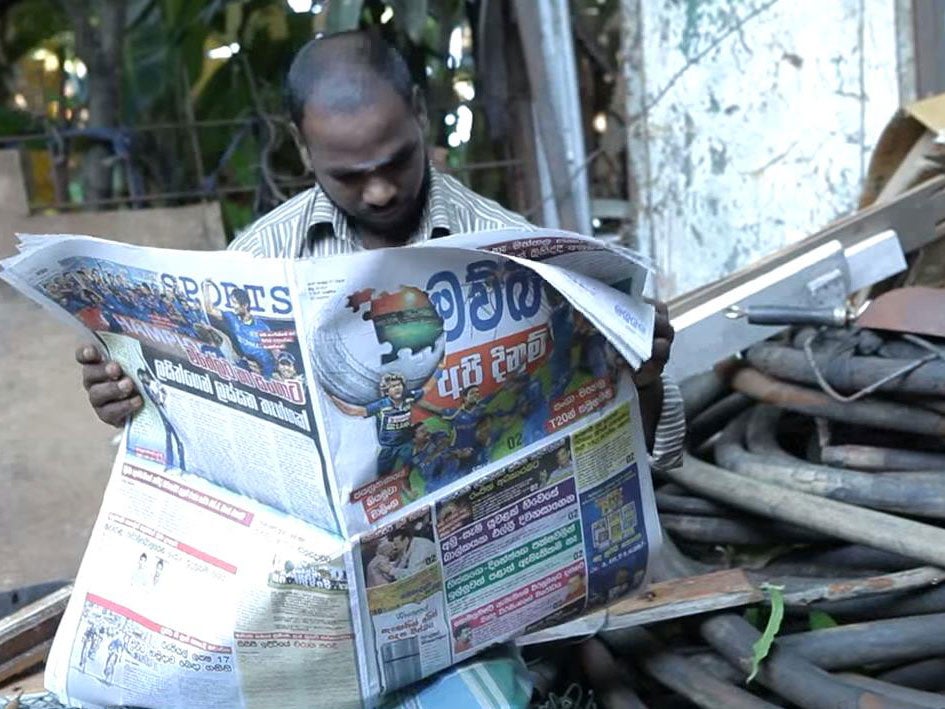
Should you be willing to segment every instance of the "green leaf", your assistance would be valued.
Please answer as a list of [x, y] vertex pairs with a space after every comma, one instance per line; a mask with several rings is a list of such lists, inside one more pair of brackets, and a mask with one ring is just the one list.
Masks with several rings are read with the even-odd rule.
[[339, 32], [356, 29], [358, 28], [364, 0], [331, 0], [327, 7], [326, 26], [326, 32], [331, 33]]
[[745, 683], [750, 683], [756, 675], [762, 662], [768, 655], [775, 638], [780, 629], [784, 614], [783, 586], [776, 586], [765, 583], [761, 588], [768, 593], [771, 610], [767, 625], [761, 636], [752, 647], [752, 670]]
[[414, 43], [421, 43], [428, 15], [428, 0], [392, 0], [392, 4], [395, 11], [394, 20], [400, 24]]
[[809, 614], [809, 624], [811, 630], [818, 630], [832, 628], [838, 626], [838, 623], [826, 612], [818, 610], [812, 610]]

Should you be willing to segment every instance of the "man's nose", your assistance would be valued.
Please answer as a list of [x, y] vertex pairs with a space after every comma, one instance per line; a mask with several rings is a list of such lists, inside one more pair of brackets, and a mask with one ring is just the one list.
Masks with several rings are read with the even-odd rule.
[[375, 208], [383, 208], [389, 205], [393, 200], [397, 192], [396, 186], [389, 181], [378, 176], [372, 176], [367, 181], [364, 188], [362, 198], [365, 204]]

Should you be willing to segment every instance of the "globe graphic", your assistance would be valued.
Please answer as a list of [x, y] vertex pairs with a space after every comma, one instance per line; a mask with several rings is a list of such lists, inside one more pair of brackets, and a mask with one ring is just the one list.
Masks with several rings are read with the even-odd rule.
[[422, 388], [436, 371], [444, 355], [446, 339], [441, 318], [424, 292], [416, 287], [403, 286], [389, 292], [378, 292], [367, 289], [356, 293], [345, 291], [334, 298], [322, 312], [330, 314], [318, 324], [310, 339], [312, 346], [311, 360], [319, 383], [328, 393], [350, 404], [365, 405], [380, 398], [379, 384], [386, 373], [397, 374], [405, 379], [407, 389]]

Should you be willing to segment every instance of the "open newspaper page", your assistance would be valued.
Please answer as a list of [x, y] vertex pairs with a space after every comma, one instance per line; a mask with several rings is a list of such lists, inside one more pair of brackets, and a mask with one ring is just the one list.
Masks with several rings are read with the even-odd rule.
[[93, 333], [136, 384], [146, 405], [132, 420], [126, 440], [129, 461], [156, 463], [159, 469], [193, 474], [334, 532], [338, 529], [326, 487], [323, 466], [284, 261], [252, 259], [240, 254], [186, 252], [125, 246], [86, 237], [62, 237], [53, 241], [34, 238], [26, 241], [24, 254], [7, 262], [4, 277], [43, 305], [67, 315]]
[[121, 454], [117, 461], [73, 591], [47, 663], [46, 685], [68, 707], [120, 706], [201, 709], [269, 707], [339, 709], [362, 707], [344, 558], [346, 545], [342, 539], [207, 481]]
[[51, 310], [94, 333], [144, 392], [145, 407], [130, 424], [48, 666], [47, 684], [69, 705], [130, 705], [143, 707], [372, 706], [386, 693], [523, 633], [571, 620], [639, 588], [659, 538], [632, 369], [649, 357], [653, 311], [639, 296], [646, 270], [636, 260], [580, 237], [557, 234], [547, 244], [496, 232], [439, 241], [439, 245], [297, 262], [130, 247], [88, 238], [24, 239], [21, 255], [4, 262], [3, 277]]
[[646, 576], [647, 562], [659, 535], [631, 366], [648, 358], [653, 324], [653, 308], [627, 293], [640, 267], [625, 259], [621, 290], [574, 271], [493, 253], [472, 252], [473, 236], [459, 250], [449, 238], [426, 248], [357, 254], [327, 282], [323, 265], [300, 263], [295, 270], [307, 322], [304, 343], [310, 355], [330, 470], [343, 528], [355, 543], [349, 566], [363, 686], [369, 699], [406, 685], [516, 635], [568, 620], [638, 589]]

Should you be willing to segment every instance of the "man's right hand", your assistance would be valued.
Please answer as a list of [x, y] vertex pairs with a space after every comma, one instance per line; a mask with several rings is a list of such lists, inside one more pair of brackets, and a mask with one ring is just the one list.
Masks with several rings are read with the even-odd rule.
[[137, 412], [143, 405], [143, 401], [132, 379], [125, 375], [117, 362], [106, 360], [96, 347], [89, 345], [83, 345], [76, 350], [76, 361], [83, 366], [83, 384], [93, 408], [100, 419], [106, 423], [118, 427], [122, 426], [127, 418]]

